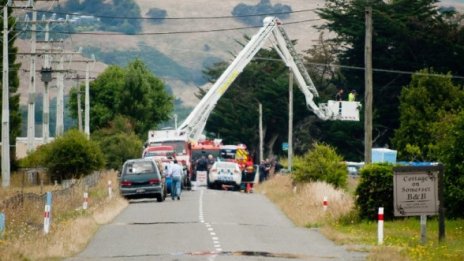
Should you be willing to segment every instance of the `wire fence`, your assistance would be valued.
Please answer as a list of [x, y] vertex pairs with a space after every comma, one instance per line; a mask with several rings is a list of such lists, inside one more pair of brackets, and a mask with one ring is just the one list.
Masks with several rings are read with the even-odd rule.
[[[7, 218], [7, 227], [11, 228], [20, 227], [29, 230], [37, 230], [41, 229], [43, 225], [44, 209], [47, 199], [47, 192], [42, 193], [24, 192], [22, 188], [16, 194], [5, 199], [0, 202], [0, 210]], [[104, 177], [101, 171], [96, 171], [90, 175], [77, 179], [62, 181], [61, 185], [56, 184], [51, 186], [47, 186], [47, 190], [51, 192], [53, 204], [52, 211], [57, 214], [75, 210], [82, 208], [83, 200], [83, 192], [86, 192], [97, 186]]]

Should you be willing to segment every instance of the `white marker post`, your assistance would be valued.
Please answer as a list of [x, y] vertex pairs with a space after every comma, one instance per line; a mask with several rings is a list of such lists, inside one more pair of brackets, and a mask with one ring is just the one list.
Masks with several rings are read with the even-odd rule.
[[110, 179], [108, 182], [108, 196], [110, 200], [112, 197], [112, 182]]
[[50, 205], [46, 204], [45, 206], [44, 215], [44, 233], [47, 234], [49, 233], [50, 225]]
[[384, 209], [383, 207], [379, 207], [378, 214], [378, 245], [382, 245], [383, 244], [384, 230]]
[[420, 217], [421, 233], [421, 244], [426, 244], [427, 239], [426, 235], [427, 230], [426, 228], [427, 220], [427, 216], [425, 215], [421, 215]]
[[44, 233], [47, 234], [48, 234], [50, 230], [51, 218], [51, 212], [52, 196], [51, 192], [47, 192], [46, 195], [46, 202], [44, 210]]
[[84, 197], [83, 208], [85, 211], [88, 207], [88, 192], [84, 192]]
[[328, 197], [326, 196], [324, 196], [323, 201], [323, 210], [326, 211], [327, 211], [328, 205]]

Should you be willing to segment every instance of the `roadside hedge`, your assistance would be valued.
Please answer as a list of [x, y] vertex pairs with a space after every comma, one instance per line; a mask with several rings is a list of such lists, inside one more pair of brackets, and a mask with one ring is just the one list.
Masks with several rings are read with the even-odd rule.
[[356, 205], [361, 219], [377, 220], [378, 207], [384, 207], [384, 219], [391, 219], [394, 217], [393, 212], [393, 165], [383, 163], [381, 164], [370, 164], [363, 167], [360, 173], [360, 181], [356, 191]]

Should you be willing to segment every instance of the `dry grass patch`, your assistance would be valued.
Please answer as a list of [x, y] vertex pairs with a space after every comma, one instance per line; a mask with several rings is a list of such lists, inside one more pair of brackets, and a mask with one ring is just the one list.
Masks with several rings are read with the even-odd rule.
[[46, 236], [43, 232], [43, 203], [33, 204], [25, 200], [23, 205], [7, 213], [7, 229], [3, 241], [0, 239], [0, 246], [1, 260], [59, 260], [74, 255], [84, 249], [100, 225], [108, 223], [128, 205], [127, 201], [120, 197], [118, 191], [114, 189], [112, 198], [108, 199], [108, 179], [112, 182], [116, 188], [117, 180], [116, 172], [108, 172], [101, 175], [97, 185], [89, 190], [89, 210], [81, 210], [83, 189], [72, 190], [73, 192], [53, 197], [52, 214], [52, 221], [50, 231]]
[[[351, 211], [354, 203], [352, 197], [346, 192], [340, 189], [336, 189], [331, 185], [324, 182], [317, 182], [298, 185], [294, 186], [289, 175], [276, 175], [275, 177], [257, 186], [256, 190], [261, 193], [265, 194], [282, 209], [285, 214], [298, 226], [320, 226], [329, 222], [337, 219]], [[325, 195], [328, 199], [328, 207], [326, 212], [323, 208], [323, 200]]]

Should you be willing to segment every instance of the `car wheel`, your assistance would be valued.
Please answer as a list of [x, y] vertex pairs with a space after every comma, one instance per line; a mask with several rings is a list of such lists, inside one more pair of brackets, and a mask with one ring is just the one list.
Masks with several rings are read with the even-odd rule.
[[158, 194], [157, 196], [156, 194], [157, 202], [162, 202], [164, 200], [164, 196], [162, 194]]

